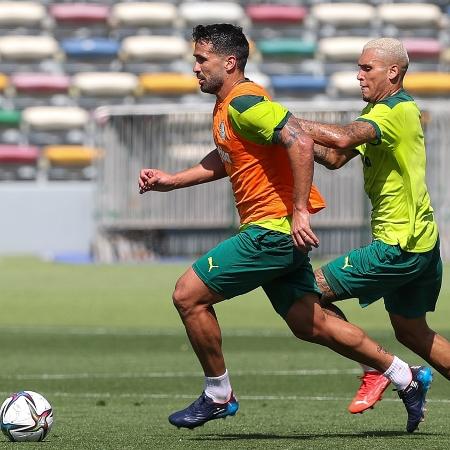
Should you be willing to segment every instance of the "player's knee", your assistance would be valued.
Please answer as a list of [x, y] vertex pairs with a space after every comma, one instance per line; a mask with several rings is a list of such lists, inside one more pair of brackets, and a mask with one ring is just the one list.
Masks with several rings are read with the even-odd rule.
[[191, 313], [195, 305], [191, 296], [189, 296], [187, 290], [183, 287], [183, 283], [177, 282], [174, 291], [172, 295], [172, 300], [175, 307], [181, 316], [184, 317]]
[[326, 334], [326, 330], [323, 323], [319, 320], [311, 321], [306, 321], [306, 320], [296, 324], [294, 327], [291, 327], [292, 332], [298, 339], [314, 343], [322, 343], [324, 339]]

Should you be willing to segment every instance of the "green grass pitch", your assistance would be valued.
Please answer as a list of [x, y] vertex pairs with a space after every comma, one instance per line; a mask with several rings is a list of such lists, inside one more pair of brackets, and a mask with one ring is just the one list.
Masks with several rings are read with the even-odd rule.
[[[358, 368], [354, 363], [318, 346], [301, 342], [289, 335], [283, 322], [273, 311], [261, 290], [221, 304], [216, 308], [224, 336], [224, 350], [234, 389], [240, 401], [240, 410], [236, 417], [211, 422], [193, 431], [176, 429], [167, 422], [168, 414], [190, 403], [202, 390], [202, 375], [170, 298], [174, 282], [189, 264], [101, 265], [78, 266], [48, 263], [29, 258], [0, 258], [0, 392], [3, 399], [13, 391], [27, 389], [42, 393], [54, 407], [55, 421], [54, 428], [44, 443], [15, 444], [0, 435], [0, 448], [85, 449], [272, 449], [450, 449], [449, 413], [450, 409], [450, 384], [438, 373], [430, 391], [426, 422], [412, 435], [405, 433], [406, 414], [395, 392], [389, 389], [375, 410], [354, 417], [345, 410], [358, 385]], [[362, 311], [353, 299], [341, 304], [350, 320], [361, 326], [390, 350], [411, 363], [422, 363], [420, 359], [396, 342], [381, 302]], [[429, 316], [430, 325], [450, 339], [450, 267], [446, 266], [445, 279], [437, 311]]]

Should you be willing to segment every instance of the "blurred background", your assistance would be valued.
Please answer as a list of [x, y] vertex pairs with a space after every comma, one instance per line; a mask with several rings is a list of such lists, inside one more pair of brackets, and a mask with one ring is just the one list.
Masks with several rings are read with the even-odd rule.
[[[31, 254], [63, 262], [124, 262], [149, 261], [161, 258], [195, 257], [236, 231], [238, 221], [228, 180], [165, 194], [138, 195], [137, 178], [141, 167], [156, 167], [172, 172], [195, 164], [212, 149], [211, 119], [214, 97], [200, 92], [192, 70], [191, 31], [196, 24], [226, 22], [241, 25], [251, 41], [251, 54], [246, 71], [248, 77], [264, 86], [297, 116], [340, 124], [355, 119], [364, 105], [356, 78], [358, 56], [367, 40], [385, 35], [402, 39], [412, 61], [404, 85], [420, 105], [428, 152], [428, 184], [440, 229], [443, 259], [450, 260], [450, 187], [447, 179], [450, 166], [450, 113], [447, 106], [450, 95], [450, 6], [447, 0], [409, 1], [326, 2], [317, 0], [256, 2], [246, 1], [185, 1], [145, 2], [102, 0], [91, 2], [35, 1], [0, 1], [0, 255]], [[329, 208], [314, 217], [314, 227], [322, 242], [313, 255], [323, 259], [368, 242], [370, 207], [363, 190], [360, 162], [354, 159], [347, 167], [333, 173], [316, 166], [315, 182], [326, 198]]]

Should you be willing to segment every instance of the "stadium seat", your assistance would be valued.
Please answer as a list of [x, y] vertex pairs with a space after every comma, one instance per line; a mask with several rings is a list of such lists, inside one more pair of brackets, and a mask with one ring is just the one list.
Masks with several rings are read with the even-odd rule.
[[83, 71], [99, 71], [116, 70], [119, 68], [117, 58], [120, 46], [120, 43], [115, 39], [99, 37], [93, 38], [69, 38], [62, 40], [61, 47], [65, 55], [64, 67], [66, 72], [70, 74]]
[[297, 38], [289, 38], [282, 37], [278, 38], [263, 39], [256, 42], [256, 46], [262, 58], [260, 65], [261, 71], [268, 74], [275, 74], [283, 72], [288, 73], [314, 72], [317, 68], [317, 64], [314, 60], [314, 56], [317, 48], [315, 42], [308, 40], [304, 40]]
[[69, 103], [68, 91], [70, 84], [70, 80], [68, 76], [60, 74], [38, 73], [16, 73], [11, 75], [10, 80], [11, 85], [9, 91], [10, 99], [16, 108], [21, 109], [28, 106], [47, 105], [63, 105]]
[[39, 158], [39, 148], [32, 146], [10, 145], [4, 144], [0, 144], [0, 181], [24, 181], [35, 180], [37, 175], [37, 166]]
[[102, 152], [98, 149], [84, 146], [64, 145], [57, 145], [55, 146], [48, 146], [43, 149], [43, 155], [47, 164], [47, 178], [52, 181], [61, 180], [91, 180], [95, 178], [96, 174], [95, 161], [102, 156]]
[[120, 50], [120, 58], [124, 65], [125, 70], [129, 72], [136, 73], [168, 71], [179, 71], [184, 72], [192, 69], [191, 64], [187, 62], [186, 57], [190, 55], [191, 47], [184, 38], [176, 36], [162, 36], [153, 35], [149, 36], [130, 36], [125, 38], [122, 42]]
[[36, 106], [25, 108], [22, 113], [22, 118], [21, 129], [28, 142], [37, 145], [66, 144], [84, 144], [86, 141], [86, 129], [89, 122], [89, 115], [87, 111], [79, 107], [71, 106], [60, 107], [54, 106]]
[[59, 39], [71, 36], [85, 37], [102, 36], [106, 36], [109, 30], [108, 20], [110, 13], [110, 9], [109, 5], [84, 3], [56, 3], [49, 6], [49, 12], [54, 22], [53, 35]]
[[194, 75], [190, 75], [183, 73], [145, 73], [140, 75], [139, 80], [140, 89], [143, 96], [148, 95], [160, 95], [177, 96], [187, 94], [195, 94], [199, 92], [198, 81]]
[[176, 6], [170, 3], [158, 2], [124, 2], [113, 5], [110, 18], [110, 25], [117, 38], [122, 38], [128, 36], [141, 34], [173, 34], [178, 27], [178, 12]]
[[361, 96], [361, 91], [359, 83], [357, 79], [357, 71], [356, 69], [353, 71], [346, 71], [336, 72], [331, 74], [329, 79], [328, 94], [333, 97], [348, 97]]
[[0, 73], [0, 92], [5, 92], [6, 89], [9, 85], [9, 78], [6, 74]]
[[11, 109], [0, 109], [0, 143], [18, 144], [22, 142], [22, 135], [20, 131], [21, 119], [21, 112], [17, 110]]
[[17, 32], [17, 30], [22, 34], [32, 34], [40, 30], [46, 26], [45, 22], [46, 16], [46, 8], [40, 2], [34, 1], [2, 1], [0, 4], [0, 30], [4, 33], [8, 31], [11, 32]]
[[367, 37], [356, 37], [352, 36], [346, 37], [339, 36], [341, 37], [322, 38], [318, 44], [318, 58], [323, 61], [325, 74], [330, 74], [336, 71], [346, 71], [356, 67], [358, 59], [364, 46], [371, 38]]
[[356, 35], [369, 36], [374, 33], [376, 24], [376, 10], [374, 6], [362, 3], [355, 3], [343, 2], [341, 3], [319, 3], [312, 6], [310, 12], [310, 18], [313, 26], [318, 37], [329, 37], [341, 35]]
[[386, 3], [378, 6], [378, 15], [382, 23], [385, 34], [398, 37], [405, 36], [438, 36], [442, 23], [443, 16], [440, 8], [436, 5], [428, 3]]
[[83, 72], [74, 75], [72, 78], [71, 93], [81, 107], [88, 108], [94, 108], [103, 104], [132, 103], [137, 92], [138, 82], [138, 78], [135, 74], [122, 72]]
[[277, 4], [251, 4], [246, 7], [246, 13], [251, 21], [252, 25], [250, 32], [253, 38], [272, 37], [275, 35], [281, 37], [287, 37], [292, 35], [298, 37], [302, 30], [303, 23], [308, 14], [306, 8], [302, 6]]
[[190, 36], [192, 31], [192, 27], [198, 24], [231, 23], [245, 27], [248, 25], [249, 20], [243, 8], [240, 4], [231, 2], [201, 1], [190, 1], [179, 4], [179, 14], [182, 21], [182, 26], [184, 26], [186, 34]]
[[303, 96], [314, 96], [318, 94], [325, 93], [327, 86], [327, 78], [320, 75], [306, 75], [302, 74], [296, 75], [294, 74], [290, 75], [286, 75], [274, 75], [270, 77], [272, 87], [276, 95]]
[[404, 83], [405, 89], [413, 95], [426, 96], [443, 96], [450, 97], [450, 73], [438, 72], [409, 72], [405, 77]]
[[0, 57], [2, 61], [2, 71], [7, 73], [18, 72], [52, 71], [56, 71], [59, 66], [56, 60], [60, 53], [58, 42], [53, 37], [40, 35], [41, 36], [11, 35], [0, 37]]
[[162, 72], [158, 73], [145, 73], [140, 75], [139, 79], [140, 91], [140, 96], [137, 98], [140, 103], [163, 103], [168, 101], [173, 102], [180, 102], [187, 103], [191, 101], [197, 103], [203, 100], [202, 95], [199, 89], [198, 81], [194, 75], [185, 73], [169, 73]]
[[411, 61], [424, 61], [438, 61], [440, 57], [442, 49], [442, 46], [439, 40], [431, 38], [403, 38], [402, 41], [408, 53], [409, 57]]
[[21, 122], [21, 112], [17, 110], [10, 110], [0, 109], [0, 127], [5, 128], [11, 128], [9, 127], [15, 128], [19, 127]]

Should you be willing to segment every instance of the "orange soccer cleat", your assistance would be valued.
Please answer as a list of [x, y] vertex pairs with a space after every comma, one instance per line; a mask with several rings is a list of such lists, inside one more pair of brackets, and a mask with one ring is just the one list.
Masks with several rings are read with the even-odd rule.
[[349, 412], [353, 414], [362, 413], [368, 409], [374, 407], [375, 403], [382, 399], [382, 395], [387, 388], [390, 382], [384, 375], [379, 372], [374, 371], [364, 372], [364, 374], [360, 377], [361, 381], [361, 384], [354, 398], [348, 407]]

